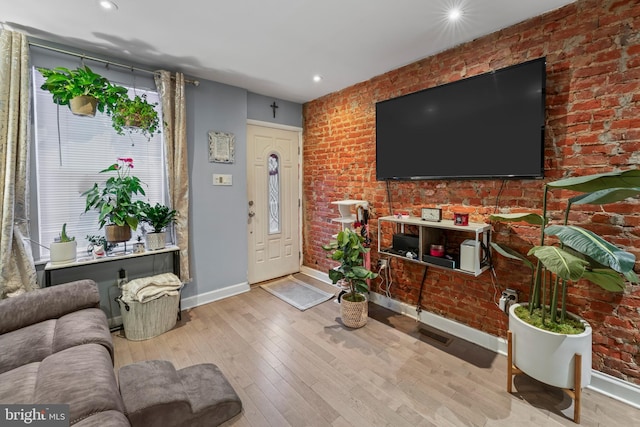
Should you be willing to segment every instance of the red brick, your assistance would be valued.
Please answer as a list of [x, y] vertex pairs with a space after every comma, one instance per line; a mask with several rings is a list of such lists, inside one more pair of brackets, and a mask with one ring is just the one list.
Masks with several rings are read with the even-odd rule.
[[[545, 136], [545, 180], [637, 167], [640, 148], [640, 45], [634, 35], [640, 24], [640, 7], [633, 1], [580, 0], [567, 6], [462, 45], [304, 104], [303, 199], [305, 212], [303, 226], [304, 265], [326, 272], [330, 264], [320, 246], [339, 228], [329, 220], [338, 213], [329, 202], [344, 198], [364, 198], [370, 202], [374, 212], [370, 227], [373, 239], [372, 259], [377, 259], [377, 217], [390, 214], [390, 199], [394, 210], [409, 209], [416, 214], [422, 206], [440, 206], [446, 219], [458, 211], [468, 212], [475, 222], [487, 221], [490, 213], [541, 209], [542, 180], [518, 180], [390, 182], [375, 182], [375, 103], [384, 100], [475, 75], [541, 56], [547, 57], [547, 118]], [[600, 371], [640, 385], [639, 351], [640, 285], [628, 285], [624, 293], [609, 293], [586, 281], [569, 286], [568, 298], [571, 309], [589, 320], [594, 330], [593, 366]], [[432, 268], [428, 272], [421, 302], [423, 309], [494, 335], [506, 336], [507, 317], [495, 307], [494, 292], [489, 273], [474, 277]], [[640, 253], [640, 219], [637, 201], [601, 207], [576, 207], [570, 217], [588, 228], [602, 232], [610, 241]], [[413, 306], [417, 303], [423, 266], [394, 259], [392, 269], [394, 282], [391, 290], [393, 298]], [[525, 254], [539, 239], [539, 229], [521, 224], [494, 224], [494, 240], [508, 244]], [[495, 255], [494, 262], [500, 289], [516, 286], [524, 300], [529, 289], [530, 270], [520, 264]], [[549, 215], [556, 223], [562, 220], [566, 199], [576, 193], [560, 191], [552, 194], [548, 203]]]

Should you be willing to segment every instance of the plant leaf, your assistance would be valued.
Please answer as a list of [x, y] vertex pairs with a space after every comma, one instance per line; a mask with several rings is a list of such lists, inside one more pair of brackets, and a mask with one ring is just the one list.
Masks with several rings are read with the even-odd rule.
[[624, 279], [618, 273], [611, 269], [606, 268], [604, 269], [594, 269], [590, 271], [585, 271], [583, 277], [593, 283], [608, 291], [615, 292], [619, 292], [624, 291], [625, 287]]
[[640, 194], [640, 187], [635, 187], [631, 188], [615, 188], [605, 189], [586, 194], [582, 194], [569, 199], [570, 204], [588, 204], [601, 205], [619, 202], [629, 198], [634, 197]]
[[493, 242], [491, 242], [491, 247], [504, 257], [520, 261], [533, 270], [535, 267], [533, 263], [527, 258], [518, 252], [511, 248], [507, 246]]
[[560, 248], [553, 246], [536, 246], [529, 251], [528, 255], [533, 255], [540, 260], [546, 269], [554, 273], [559, 277], [566, 280], [576, 281], [582, 277], [588, 264], [585, 260], [578, 258]]
[[633, 270], [630, 270], [630, 271], [623, 273], [623, 274], [627, 281], [631, 282], [632, 283], [639, 283], [640, 281], [640, 279]]
[[634, 255], [619, 248], [603, 239], [591, 231], [575, 226], [567, 226], [553, 225], [545, 228], [545, 234], [557, 236], [564, 244], [588, 256], [603, 265], [607, 266], [620, 273], [625, 273], [632, 270], [635, 265], [635, 257]]
[[546, 185], [553, 188], [559, 188], [583, 192], [593, 192], [610, 188], [627, 188], [640, 187], [640, 170], [635, 169], [619, 172], [612, 172], [579, 177], [574, 177], [547, 183]]
[[526, 222], [533, 225], [543, 225], [543, 216], [535, 213], [508, 213], [506, 214], [494, 214], [490, 215], [489, 219], [498, 221], [503, 222]]

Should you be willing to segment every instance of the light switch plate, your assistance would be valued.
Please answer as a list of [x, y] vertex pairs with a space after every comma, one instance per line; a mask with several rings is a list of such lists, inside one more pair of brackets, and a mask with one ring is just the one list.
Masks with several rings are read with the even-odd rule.
[[232, 175], [230, 174], [213, 174], [213, 185], [217, 185], [230, 186], [232, 185]]

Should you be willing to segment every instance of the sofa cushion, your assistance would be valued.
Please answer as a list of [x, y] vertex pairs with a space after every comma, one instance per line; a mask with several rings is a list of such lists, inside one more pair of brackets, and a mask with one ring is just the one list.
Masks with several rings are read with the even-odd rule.
[[31, 404], [35, 403], [33, 400], [38, 371], [40, 363], [38, 362], [24, 365], [12, 370], [0, 374], [0, 401], [4, 404]]
[[100, 344], [107, 349], [112, 360], [114, 356], [113, 342], [105, 313], [100, 308], [86, 308], [63, 316], [56, 321], [55, 333], [52, 345], [53, 352], [57, 352], [76, 345], [92, 343]]
[[0, 335], [32, 324], [51, 319], [55, 319], [67, 314], [86, 308], [99, 308], [100, 297], [96, 281], [86, 279], [40, 289], [14, 297], [0, 300], [0, 311], [3, 315], [0, 324]]
[[65, 315], [58, 319], [42, 321], [11, 332], [0, 335], [0, 347], [3, 351], [0, 361], [0, 373], [13, 369], [24, 364], [41, 361], [47, 356], [73, 346], [91, 343], [98, 343], [106, 348], [113, 362], [113, 347], [112, 338], [107, 325], [106, 316], [102, 310], [97, 308], [88, 308]]
[[127, 418], [123, 413], [113, 410], [109, 410], [95, 414], [87, 418], [83, 419], [74, 425], [74, 427], [131, 427], [131, 426]]
[[56, 320], [49, 320], [38, 323], [7, 333], [0, 335], [0, 348], [2, 348], [2, 357], [0, 357], [0, 373], [6, 372], [20, 366], [34, 362], [39, 362], [52, 353], [52, 345], [56, 324]]
[[92, 343], [73, 347], [53, 354], [42, 361], [38, 370], [33, 403], [68, 403], [70, 407], [70, 422], [73, 424], [95, 413], [113, 410], [124, 413], [124, 407], [116, 380], [111, 358], [107, 350], [101, 345]]

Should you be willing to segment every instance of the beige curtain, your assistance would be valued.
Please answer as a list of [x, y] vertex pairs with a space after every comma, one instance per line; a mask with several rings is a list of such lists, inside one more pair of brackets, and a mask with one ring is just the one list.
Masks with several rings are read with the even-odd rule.
[[0, 30], [0, 209], [0, 299], [37, 289], [36, 272], [29, 240], [29, 200], [28, 196], [29, 184], [29, 87], [30, 89], [28, 43], [26, 35], [6, 30]]
[[166, 150], [166, 160], [169, 183], [169, 192], [172, 208], [178, 211], [178, 215], [175, 228], [177, 244], [180, 249], [180, 279], [185, 283], [191, 281], [189, 256], [189, 183], [186, 128], [185, 83], [184, 75], [178, 72], [172, 77], [169, 71], [160, 71], [156, 74], [155, 81], [161, 99], [164, 125], [164, 138]]

